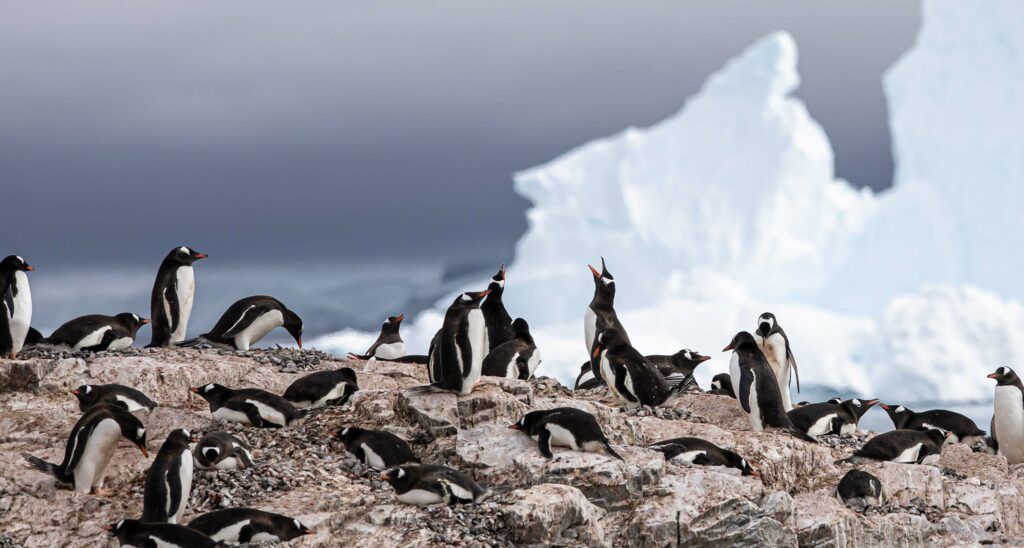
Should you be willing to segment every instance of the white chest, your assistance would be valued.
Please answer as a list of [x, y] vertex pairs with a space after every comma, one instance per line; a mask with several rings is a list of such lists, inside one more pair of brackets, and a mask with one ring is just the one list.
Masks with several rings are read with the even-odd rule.
[[245, 413], [224, 407], [221, 407], [211, 413], [214, 419], [227, 422], [235, 422], [248, 425], [251, 425], [248, 417]]
[[468, 336], [471, 349], [471, 365], [469, 373], [463, 380], [462, 391], [463, 395], [469, 394], [479, 380], [482, 372], [482, 362], [484, 357], [486, 345], [486, 328], [483, 313], [478, 308], [470, 311], [467, 318], [468, 326]]
[[535, 348], [528, 362], [528, 368], [531, 379], [533, 377], [535, 372], [539, 366], [541, 362], [541, 358], [540, 351]]
[[116, 395], [115, 398], [116, 400], [125, 404], [129, 412], [132, 412], [140, 410], [148, 409], [148, 408], [131, 398], [121, 395]]
[[758, 432], [763, 431], [763, 425], [759, 405], [756, 387], [757, 387], [757, 380], [756, 373], [751, 370], [751, 385], [748, 394], [748, 404], [750, 411], [750, 418], [752, 429], [753, 431]]
[[412, 489], [404, 493], [396, 495], [396, 498], [404, 503], [416, 505], [425, 505], [441, 503], [443, 499], [440, 494], [424, 489]]
[[236, 348], [240, 350], [248, 350], [252, 344], [256, 343], [274, 329], [283, 325], [283, 314], [278, 310], [271, 310], [261, 315], [257, 318], [247, 327], [240, 332], [234, 339]]
[[22, 271], [14, 271], [14, 283], [18, 293], [14, 298], [14, 310], [8, 317], [13, 343], [13, 350], [16, 354], [22, 347], [31, 322], [32, 310], [32, 305], [31, 292], [27, 275]]
[[192, 266], [182, 266], [177, 269], [176, 274], [176, 292], [178, 300], [179, 310], [179, 322], [177, 328], [172, 334], [171, 342], [178, 342], [184, 340], [187, 330], [187, 326], [193, 304], [195, 289], [194, 270]]
[[99, 486], [102, 482], [109, 459], [121, 437], [121, 430], [116, 420], [107, 418], [103, 420], [97, 425], [86, 441], [86, 446], [74, 471], [75, 487], [78, 492], [87, 492], [94, 486]]
[[223, 542], [237, 542], [241, 531], [245, 526], [249, 525], [250, 520], [246, 519], [223, 528], [210, 536], [214, 541]]
[[102, 341], [104, 333], [112, 329], [110, 325], [104, 326], [88, 334], [76, 343], [74, 344], [73, 349], [76, 350], [97, 345]]
[[511, 358], [506, 366], [505, 377], [511, 379], [517, 378], [518, 374], [518, 369], [516, 363], [519, 357], [520, 353], [516, 352]]
[[807, 434], [816, 437], [829, 433], [831, 429], [832, 421], [837, 415], [833, 413], [824, 416], [820, 418], [808, 429]]
[[405, 356], [405, 346], [404, 342], [395, 342], [391, 343], [381, 344], [375, 349], [374, 356], [382, 360], [392, 360]]
[[700, 450], [695, 450], [691, 451], [687, 451], [679, 454], [672, 460], [678, 460], [691, 463], [698, 457], [705, 454], [707, 452]]
[[179, 474], [181, 490], [181, 496], [178, 508], [174, 509], [169, 509], [168, 513], [173, 520], [171, 523], [180, 523], [180, 520], [188, 504], [190, 496], [193, 473], [193, 458], [190, 449], [185, 449], [181, 455], [181, 462], [179, 470]]
[[999, 447], [999, 454], [1005, 456], [1010, 464], [1014, 464], [1024, 462], [1024, 399], [1020, 390], [1014, 386], [997, 386], [995, 390], [994, 413], [994, 427]]
[[386, 466], [386, 465], [382, 457], [375, 453], [369, 445], [365, 444], [361, 444], [361, 447], [364, 454], [366, 465], [378, 470], [383, 470]]
[[596, 336], [596, 329], [597, 317], [593, 310], [588, 306], [585, 311], [584, 319], [585, 341], [587, 348], [586, 350], [589, 356], [592, 351], [594, 340]]
[[787, 373], [788, 361], [786, 357], [786, 343], [784, 337], [778, 333], [769, 335], [766, 339], [755, 335], [757, 342], [765, 356], [777, 378], [781, 380], [784, 376], [789, 377], [783, 373]]
[[581, 448], [577, 443], [574, 435], [568, 429], [556, 424], [549, 423], [544, 425], [550, 434], [550, 445], [570, 448], [574, 450], [580, 450]]
[[287, 424], [285, 417], [279, 410], [256, 400], [248, 399], [246, 402], [256, 407], [262, 419], [269, 422], [282, 426], [286, 426]]
[[922, 443], [918, 443], [904, 450], [892, 460], [892, 462], [903, 463], [916, 463], [922, 446]]

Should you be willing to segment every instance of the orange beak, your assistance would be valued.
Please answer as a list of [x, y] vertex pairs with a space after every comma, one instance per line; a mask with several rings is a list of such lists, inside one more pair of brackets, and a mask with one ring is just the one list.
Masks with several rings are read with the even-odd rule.
[[733, 347], [731, 342], [724, 348], [723, 348], [722, 352], [727, 352], [733, 350]]
[[315, 533], [315, 531], [313, 530], [308, 530], [303, 534], [310, 535], [314, 535]]
[[601, 351], [601, 345], [596, 345], [592, 357], [596, 359], [599, 355]]
[[880, 405], [881, 408], [885, 410], [888, 410], [892, 407], [884, 403]]
[[590, 270], [595, 278], [600, 278], [601, 274], [592, 266], [588, 264], [588, 266]]
[[996, 373], [992, 373], [988, 375], [987, 374], [987, 378], [992, 379], [996, 379], [1000, 376]]
[[148, 324], [152, 321], [149, 319], [144, 318], [140, 320], [143, 325]]
[[80, 391], [77, 389], [73, 390], [72, 390], [69, 392], [73, 395], [80, 395]]
[[190, 393], [200, 394], [200, 388], [196, 387], [191, 387], [188, 389]]
[[301, 349], [302, 347], [302, 341], [301, 337], [299, 337], [296, 339], [298, 347]]
[[385, 480], [385, 481], [389, 479], [389, 475], [388, 475], [387, 471], [382, 471], [379, 476], [381, 480]]
[[145, 446], [140, 446], [140, 449], [145, 458], [148, 458], [149, 455], [147, 449], [146, 450]]
[[711, 359], [711, 357], [709, 356], [701, 356], [701, 358], [697, 361], [700, 363], [702, 363]]
[[399, 322], [403, 321], [404, 319], [404, 314], [402, 314], [398, 316], [396, 321]]
[[203, 259], [208, 258], [208, 255], [203, 253], [197, 253], [196, 255], [196, 259]]
[[868, 400], [864, 403], [867, 404], [865, 405], [872, 406], [879, 403], [879, 400], [877, 399], [873, 399], [872, 400]]
[[102, 529], [106, 531], [113, 532], [114, 530], [114, 525], [110, 524], [109, 524], [102, 526]]
[[517, 424], [513, 424], [508, 427], [510, 429], [517, 430], [521, 430], [521, 427]]
[[28, 271], [35, 271], [35, 269], [33, 266], [27, 265], [26, 264], [25, 270]]

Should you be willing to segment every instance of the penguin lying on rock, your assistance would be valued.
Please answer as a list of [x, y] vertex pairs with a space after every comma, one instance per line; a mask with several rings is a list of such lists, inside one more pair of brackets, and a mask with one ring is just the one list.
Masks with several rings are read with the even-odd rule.
[[845, 505], [860, 508], [885, 504], [887, 498], [880, 480], [875, 476], [863, 470], [853, 469], [846, 473], [834, 490], [834, 494], [839, 501]]
[[202, 533], [191, 528], [180, 525], [160, 523], [145, 523], [139, 520], [131, 519], [125, 519], [103, 527], [117, 538], [122, 547], [194, 548], [213, 548], [223, 546]]
[[78, 317], [63, 324], [49, 337], [42, 340], [41, 344], [67, 347], [73, 350], [105, 351], [110, 350], [122, 350], [128, 348], [134, 343], [137, 333], [141, 326], [151, 321], [135, 314], [126, 312], [111, 316], [95, 314]]
[[372, 358], [391, 361], [401, 358], [407, 354], [405, 344], [399, 333], [401, 323], [404, 319], [404, 315], [387, 317], [382, 325], [379, 336], [364, 354], [348, 353], [348, 359], [355, 359], [368, 360]]
[[355, 370], [345, 367], [336, 370], [318, 371], [302, 377], [292, 382], [284, 392], [283, 398], [299, 409], [308, 409], [321, 407], [326, 405], [337, 406], [344, 405], [354, 393], [358, 391], [358, 387]]
[[952, 442], [973, 445], [985, 438], [986, 432], [979, 429], [975, 422], [962, 414], [951, 411], [939, 409], [920, 412], [915, 412], [901, 405], [892, 405], [882, 404], [881, 407], [885, 410], [897, 429], [926, 430], [934, 428], [953, 433]]
[[746, 460], [735, 452], [720, 447], [706, 440], [693, 437], [682, 437], [660, 441], [647, 446], [651, 449], [663, 453], [667, 460], [678, 458], [696, 465], [729, 467], [740, 470], [743, 476], [761, 477], [760, 473], [750, 466]]
[[861, 417], [879, 400], [862, 400], [855, 398], [837, 403], [809, 403], [805, 405], [798, 405], [788, 412], [789, 418], [797, 428], [813, 437], [829, 434], [840, 435], [849, 435], [856, 431]]
[[870, 439], [850, 457], [836, 461], [837, 464], [846, 463], [860, 463], [874, 461], [888, 461], [900, 463], [934, 464], [940, 457], [941, 451], [945, 444], [950, 442], [951, 433], [945, 433], [937, 429], [932, 429], [925, 431], [899, 429], [880, 434]]
[[347, 451], [356, 456], [358, 460], [365, 465], [378, 470], [382, 470], [407, 463], [419, 463], [419, 459], [415, 455], [405, 440], [389, 432], [368, 430], [356, 427], [345, 427], [331, 434], [344, 444]]
[[234, 390], [215, 383], [211, 383], [200, 387], [189, 388], [190, 392], [200, 395], [208, 402], [214, 419], [243, 424], [258, 427], [276, 428], [295, 425], [302, 421], [305, 416], [305, 411], [296, 409], [293, 405], [283, 398], [260, 389], [240, 389]]
[[443, 503], [449, 505], [482, 502], [491, 495], [491, 490], [483, 488], [463, 473], [445, 466], [426, 464], [409, 464], [384, 470], [380, 475], [381, 480], [388, 482], [395, 490], [397, 499], [402, 502], [414, 505], [429, 505]]
[[121, 407], [131, 412], [142, 410], [152, 411], [158, 405], [147, 396], [138, 390], [125, 386], [116, 384], [107, 384], [103, 385], [82, 385], [70, 392], [78, 399], [80, 411], [84, 412], [93, 406], [102, 403], [106, 403]]
[[549, 459], [553, 458], [552, 446], [566, 447], [575, 451], [604, 452], [619, 460], [624, 459], [613, 449], [594, 416], [579, 409], [568, 407], [554, 408], [556, 409], [534, 411], [527, 413], [517, 422], [508, 428], [520, 430], [538, 442], [538, 446], [542, 455]]
[[302, 536], [316, 534], [297, 519], [274, 513], [250, 508], [228, 508], [212, 511], [197, 517], [188, 523], [188, 527], [203, 534], [220, 543], [234, 544], [287, 542]]
[[211, 432], [202, 437], [196, 446], [193, 457], [198, 465], [206, 469], [233, 470], [239, 470], [255, 466], [250, 447], [241, 439], [229, 433], [223, 432]]

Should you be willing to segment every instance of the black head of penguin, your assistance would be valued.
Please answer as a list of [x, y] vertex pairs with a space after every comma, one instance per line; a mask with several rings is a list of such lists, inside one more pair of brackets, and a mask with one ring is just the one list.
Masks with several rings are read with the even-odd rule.
[[488, 288], [495, 297], [500, 297], [503, 292], [506, 277], [505, 266], [503, 263], [496, 274], [491, 279]]
[[35, 271], [34, 267], [30, 266], [21, 256], [11, 255], [4, 258], [0, 263], [0, 271], [12, 272], [17, 271]]
[[490, 289], [478, 292], [465, 292], [456, 297], [449, 310], [453, 310], [466, 311], [479, 308], [482, 300], [490, 293]]
[[595, 290], [594, 301], [600, 301], [612, 305], [615, 295], [615, 283], [614, 278], [607, 269], [604, 258], [602, 256], [601, 261], [602, 270], [599, 272], [592, 266], [588, 265], [594, 278]]
[[398, 334], [400, 330], [400, 325], [404, 319], [404, 315], [397, 316], [388, 317], [381, 326], [381, 334], [383, 335]]
[[731, 376], [727, 373], [719, 373], [714, 376], [710, 385], [713, 390], [723, 390], [732, 393]]
[[723, 350], [723, 352], [734, 351], [758, 351], [757, 343], [753, 336], [748, 332], [742, 331], [737, 333], [731, 341]]
[[134, 338], [139, 328], [143, 325], [150, 323], [150, 320], [139, 316], [137, 314], [125, 312], [126, 313], [120, 313], [114, 316], [115, 319], [127, 329], [131, 337]]
[[408, 491], [419, 479], [421, 472], [419, 465], [403, 466], [390, 468], [380, 473], [380, 479], [386, 482], [400, 492]]
[[90, 385], [82, 385], [77, 388], [69, 392], [76, 397], [79, 402], [81, 410], [86, 410], [96, 404], [99, 399], [100, 391], [96, 386]]
[[113, 418], [118, 422], [121, 430], [122, 436], [135, 445], [139, 447], [144, 456], [148, 457], [148, 451], [146, 447], [146, 430], [141, 421], [136, 417], [125, 409], [111, 404], [101, 403], [89, 409], [89, 413], [104, 413]]
[[931, 440], [938, 448], [942, 448], [948, 441], [951, 442], [951, 438], [955, 435], [953, 432], [946, 432], [940, 429], [934, 428], [926, 430], [926, 433]]
[[988, 375], [987, 378], [993, 379], [997, 381], [997, 386], [1013, 385], [1024, 388], [1020, 379], [1014, 371], [1014, 370], [1008, 367], [1001, 366], [994, 372]]
[[173, 450], [176, 454], [187, 448], [192, 442], [199, 441], [188, 429], [175, 429], [169, 433], [160, 450], [162, 452]]
[[367, 433], [368, 431], [362, 428], [349, 426], [340, 429], [332, 433], [332, 435], [341, 441], [347, 446], [352, 443], [361, 436]]
[[283, 326], [288, 333], [293, 337], [296, 342], [298, 347], [302, 348], [303, 321], [301, 319], [296, 313], [287, 308], [283, 308]]
[[623, 347], [628, 346], [621, 334], [617, 329], [604, 329], [595, 337], [592, 357], [596, 358], [605, 350], [612, 352]]
[[209, 257], [209, 256], [186, 246], [180, 246], [171, 250], [162, 262], [166, 265], [181, 266], [191, 266], [195, 261]]
[[134, 519], [122, 519], [117, 522], [104, 526], [103, 529], [112, 533], [118, 539], [121, 544], [126, 544], [134, 536], [142, 530], [142, 522]]
[[839, 405], [849, 413], [858, 421], [873, 406], [880, 401], [876, 399], [864, 400], [854, 398], [841, 402]]
[[516, 318], [512, 323], [512, 327], [515, 337], [526, 340], [533, 342], [528, 322], [522, 318]]
[[757, 334], [762, 337], [766, 337], [775, 331], [777, 327], [777, 321], [775, 315], [770, 312], [765, 312], [759, 316], [758, 321]]
[[881, 408], [886, 411], [887, 414], [892, 421], [896, 429], [902, 429], [913, 417], [915, 413], [911, 410], [901, 405], [881, 404]]
[[220, 404], [231, 396], [234, 391], [222, 385], [215, 383], [211, 383], [203, 386], [189, 388], [189, 392], [197, 394], [204, 398], [211, 406]]
[[525, 414], [515, 423], [509, 426], [510, 429], [521, 431], [533, 436], [534, 430], [534, 426], [545, 416], [550, 412], [546, 411], [541, 411], [532, 411]]
[[692, 371], [700, 364], [711, 359], [710, 356], [701, 355], [700, 353], [687, 349], [683, 349], [673, 355], [672, 358], [673, 363], [676, 367], [690, 371]]
[[723, 449], [722, 452], [727, 460], [726, 465], [740, 470], [742, 476], [751, 476], [760, 478], [761, 474], [750, 465], [748, 461], [735, 452], [729, 450]]

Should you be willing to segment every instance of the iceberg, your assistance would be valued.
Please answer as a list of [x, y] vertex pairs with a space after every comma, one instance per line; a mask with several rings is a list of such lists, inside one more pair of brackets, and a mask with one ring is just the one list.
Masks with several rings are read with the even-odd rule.
[[[791, 338], [804, 387], [905, 401], [990, 399], [993, 386], [984, 376], [999, 365], [1024, 363], [1024, 289], [1015, 280], [1024, 265], [1024, 236], [1015, 220], [1024, 203], [1024, 143], [1016, 120], [1024, 119], [1024, 38], [1015, 30], [1024, 19], [1024, 4], [1005, 0], [984, 6], [953, 0], [925, 0], [923, 25], [915, 45], [884, 77], [897, 170], [892, 189], [879, 193], [854, 188], [835, 176], [832, 148], [824, 131], [792, 93], [799, 84], [796, 43], [788, 33], [777, 32], [762, 38], [714, 74], [680, 111], [650, 128], [633, 128], [587, 143], [545, 164], [514, 175], [515, 190], [531, 201], [527, 231], [517, 244], [504, 299], [512, 315], [527, 318], [545, 357], [539, 372], [571, 385], [584, 359], [582, 316], [594, 288], [587, 266], [605, 257], [618, 285], [616, 308], [634, 343], [644, 353], [665, 353], [688, 347], [717, 357], [698, 369], [698, 380], [706, 386], [712, 374], [727, 370], [728, 358], [715, 353], [740, 329], [753, 329], [758, 313], [773, 310]], [[425, 348], [451, 298], [446, 296], [405, 330], [409, 349]], [[365, 335], [349, 331], [317, 342], [334, 351], [363, 350], [344, 346], [368, 342]]]

